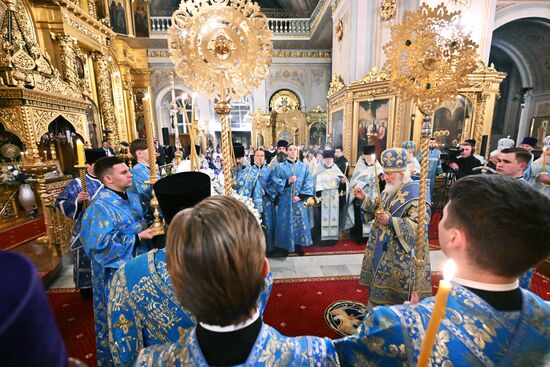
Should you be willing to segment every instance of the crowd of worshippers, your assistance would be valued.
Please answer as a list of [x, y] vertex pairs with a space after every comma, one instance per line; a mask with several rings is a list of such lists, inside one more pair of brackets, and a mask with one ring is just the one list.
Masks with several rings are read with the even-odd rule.
[[[255, 172], [260, 183], [268, 172], [270, 184], [259, 188], [261, 204], [273, 208], [273, 246], [289, 251], [311, 243], [311, 219], [320, 218], [317, 224], [321, 241], [332, 241], [340, 222], [342, 184], [351, 185], [345, 198], [348, 227], [358, 229], [357, 236], [368, 236], [359, 282], [368, 287], [368, 310], [355, 335], [335, 340], [310, 336], [286, 337], [264, 322], [262, 317], [271, 291], [272, 277], [266, 255], [269, 241], [264, 210], [261, 223], [246, 205], [230, 196], [212, 195], [212, 178], [202, 172], [183, 172], [164, 177], [152, 186], [145, 181], [149, 177], [148, 152], [139, 139], [129, 147], [137, 162], [131, 169], [117, 156], [106, 157], [105, 149], [86, 150], [86, 194], [78, 177], [70, 183], [55, 204], [76, 221], [71, 249], [75, 260], [75, 283], [80, 290], [90, 288], [93, 301], [98, 366], [136, 366], [233, 365], [260, 366], [284, 365], [355, 366], [374, 365], [393, 366], [416, 365], [434, 303], [431, 293], [431, 273], [427, 231], [424, 241], [424, 259], [415, 259], [418, 215], [430, 216], [429, 196], [427, 213], [418, 213], [420, 185], [413, 177], [410, 143], [383, 151], [380, 157], [374, 157], [374, 147], [365, 146], [350, 180], [333, 162], [333, 151], [325, 149], [322, 163], [312, 172], [307, 164], [299, 161], [299, 148], [279, 141], [276, 155], [269, 165], [259, 158], [254, 165], [245, 166], [238, 145], [235, 149], [234, 181], [237, 192]], [[508, 172], [519, 155], [514, 147], [500, 150], [496, 174], [461, 177], [451, 186], [438, 230], [440, 247], [458, 268], [430, 365], [488, 365], [541, 366], [550, 359], [550, 306], [529, 290], [533, 269], [550, 254], [550, 199], [545, 191]], [[28, 260], [11, 252], [0, 252], [1, 281], [10, 302], [0, 302], [0, 320], [8, 320], [0, 329], [0, 354], [8, 366], [66, 366], [67, 356], [35, 269]], [[154, 190], [168, 231], [164, 242], [153, 235], [150, 202]], [[548, 161], [544, 156], [530, 163], [530, 175], [545, 184]], [[376, 187], [379, 175], [386, 181], [379, 198]], [[550, 136], [543, 143], [550, 148]], [[524, 162], [517, 169], [523, 174]], [[29, 354], [29, 345], [37, 350]], [[257, 150], [254, 158], [265, 152]]]

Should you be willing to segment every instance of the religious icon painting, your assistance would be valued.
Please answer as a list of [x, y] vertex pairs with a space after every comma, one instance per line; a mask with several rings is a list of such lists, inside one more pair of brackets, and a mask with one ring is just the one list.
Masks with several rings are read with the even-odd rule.
[[324, 123], [318, 122], [313, 124], [312, 124], [309, 131], [309, 144], [313, 144], [321, 146], [324, 146], [326, 142], [326, 126]]
[[332, 112], [331, 117], [331, 135], [332, 143], [334, 147], [339, 146], [343, 146], [343, 136], [344, 114], [344, 110], [340, 109]]
[[463, 130], [464, 130], [466, 120], [470, 118], [472, 114], [472, 106], [469, 100], [459, 94], [455, 99], [444, 101], [439, 108], [435, 111], [434, 116], [433, 135], [436, 139], [438, 146], [444, 148], [455, 145], [460, 142]]
[[379, 99], [372, 99], [357, 102], [355, 126], [357, 131], [356, 138], [355, 156], [353, 158], [355, 162], [362, 155], [363, 147], [369, 145], [374, 145], [377, 157], [380, 157], [382, 152], [387, 148], [388, 136], [390, 121], [392, 115], [393, 107], [392, 98], [383, 98]]
[[361, 324], [367, 311], [367, 306], [359, 302], [350, 300], [340, 300], [329, 305], [325, 310], [324, 315], [325, 321], [330, 328], [337, 333], [343, 336], [346, 336], [356, 334], [358, 328]]
[[145, 0], [134, 0], [133, 5], [133, 10], [135, 30], [135, 35], [138, 37], [148, 37], [149, 35], [147, 4]]
[[537, 143], [536, 148], [542, 150], [544, 137], [550, 135], [550, 116], [545, 117], [534, 117], [532, 121], [531, 130], [530, 136], [537, 138]]
[[114, 32], [122, 34], [128, 34], [128, 31], [126, 17], [126, 8], [124, 0], [110, 0], [109, 11], [111, 27]]

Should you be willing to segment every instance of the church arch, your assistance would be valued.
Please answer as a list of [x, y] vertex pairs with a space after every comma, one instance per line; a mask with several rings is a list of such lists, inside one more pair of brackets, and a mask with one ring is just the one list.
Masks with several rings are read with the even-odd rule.
[[541, 3], [521, 2], [508, 6], [496, 11], [493, 31], [508, 23], [518, 20], [528, 18], [543, 18], [550, 19], [550, 7], [546, 4]]

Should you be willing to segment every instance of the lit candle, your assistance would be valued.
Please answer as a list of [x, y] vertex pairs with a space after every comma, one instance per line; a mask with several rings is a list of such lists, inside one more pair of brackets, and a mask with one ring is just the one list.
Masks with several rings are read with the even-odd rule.
[[542, 156], [543, 154], [542, 167], [542, 174], [547, 174], [546, 165], [546, 160], [547, 148], [545, 145], [543, 148]]
[[43, 151], [44, 155], [44, 159], [46, 162], [48, 158], [47, 154], [47, 150], [45, 150]]
[[449, 259], [445, 264], [443, 271], [445, 277], [440, 281], [438, 291], [436, 295], [432, 314], [425, 335], [418, 361], [417, 367], [424, 367], [428, 366], [430, 357], [440, 324], [445, 314], [448, 296], [452, 287], [450, 282], [454, 276], [456, 271], [456, 266], [453, 260]]
[[85, 154], [83, 142], [79, 139], [76, 141], [77, 155], [77, 161], [78, 166], [85, 166]]

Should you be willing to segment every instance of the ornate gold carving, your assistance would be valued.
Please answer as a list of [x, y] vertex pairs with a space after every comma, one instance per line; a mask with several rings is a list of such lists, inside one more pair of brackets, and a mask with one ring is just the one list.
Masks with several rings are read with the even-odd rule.
[[130, 69], [130, 74], [135, 75], [150, 75], [153, 71], [153, 69], [147, 68], [134, 68]]
[[383, 69], [379, 69], [375, 67], [373, 67], [370, 72], [367, 73], [361, 80], [351, 83], [351, 86], [355, 86], [362, 85], [375, 82], [385, 81], [389, 81], [390, 79], [390, 75]]
[[343, 26], [343, 22], [341, 18], [337, 23], [335, 29], [335, 34], [338, 41], [341, 41], [343, 38], [343, 32], [344, 34]]
[[300, 110], [300, 102], [297, 96], [292, 91], [288, 90], [281, 90], [276, 93], [271, 97], [270, 102], [270, 106], [271, 110], [278, 113], [282, 113], [287, 112], [293, 110]]
[[62, 34], [56, 34], [52, 33], [51, 36], [52, 39], [57, 42], [61, 50], [61, 61], [64, 79], [68, 82], [74, 85], [78, 85], [78, 76], [76, 70], [76, 56], [75, 49], [77, 41], [74, 37]]
[[371, 89], [363, 91], [357, 92], [354, 94], [354, 98], [358, 99], [359, 98], [365, 97], [369, 97], [387, 94], [391, 94], [395, 92], [393, 89], [389, 88], [378, 88], [376, 89]]
[[387, 21], [391, 19], [392, 19], [396, 12], [397, 7], [396, 0], [382, 0], [380, 11], [380, 15], [382, 20]]
[[333, 54], [329, 51], [319, 51], [297, 50], [273, 50], [273, 58], [331, 58]]
[[2, 107], [0, 110], [0, 121], [7, 131], [11, 132], [18, 136], [23, 142], [26, 146], [33, 141], [32, 130], [30, 133], [25, 130], [25, 124], [21, 115], [18, 108], [8, 108]]
[[475, 69], [475, 62], [477, 45], [455, 24], [460, 24], [459, 12], [449, 13], [443, 3], [432, 9], [424, 2], [415, 13], [407, 12], [401, 24], [392, 26], [391, 33], [392, 39], [384, 48], [388, 59], [385, 68], [390, 72], [392, 84], [406, 98], [410, 98], [417, 101], [418, 106], [424, 114], [430, 115], [441, 101], [454, 96], [460, 87], [467, 85], [467, 74]]
[[105, 55], [101, 53], [93, 53], [92, 57], [94, 60], [94, 65], [100, 108], [103, 117], [104, 125], [104, 129], [111, 130], [111, 138], [116, 146], [119, 142], [119, 138], [118, 134], [117, 121], [113, 100], [113, 94], [111, 76], [110, 64], [112, 60], [110, 56]]
[[345, 87], [345, 85], [341, 76], [337, 74], [333, 74], [332, 80], [329, 86], [328, 95], [329, 96], [333, 95], [341, 90]]
[[[273, 51], [272, 34], [268, 27], [267, 20], [258, 5], [248, 0], [238, 0], [215, 1], [208, 7], [203, 0], [192, 0], [184, 3], [172, 16], [172, 25], [169, 30], [168, 42], [171, 58], [175, 65], [176, 72], [183, 80], [185, 84], [211, 98], [221, 98], [223, 89], [226, 98], [234, 98], [246, 95], [266, 78]], [[196, 37], [197, 34], [202, 34], [202, 37]]]
[[353, 135], [351, 132], [353, 131], [353, 102], [351, 93], [347, 93], [347, 96], [344, 109], [344, 122], [343, 131], [351, 133], [343, 133], [343, 142], [344, 154], [348, 157], [353, 157], [352, 147], [353, 141], [352, 143]]
[[332, 5], [332, 12], [334, 15], [335, 10], [337, 9], [339, 5], [341, 0], [334, 0], [333, 4]]
[[84, 24], [79, 20], [75, 19], [67, 13], [63, 12], [63, 21], [68, 25], [74, 28], [87, 37], [95, 41], [99, 44], [103, 46], [108, 47], [108, 43], [106, 38], [96, 29], [91, 28]]

